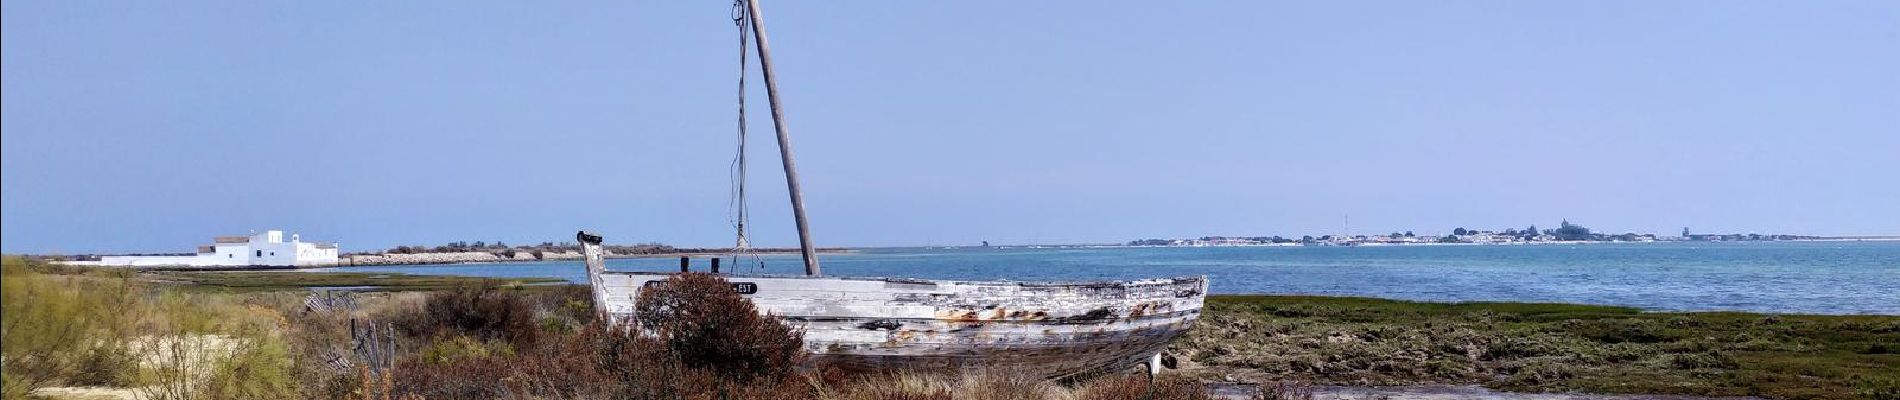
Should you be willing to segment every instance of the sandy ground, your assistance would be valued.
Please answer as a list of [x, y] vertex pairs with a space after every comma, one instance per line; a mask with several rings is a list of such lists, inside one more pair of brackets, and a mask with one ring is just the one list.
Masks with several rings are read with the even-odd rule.
[[59, 399], [84, 400], [143, 400], [144, 398], [137, 389], [127, 388], [95, 387], [50, 387], [36, 390], [31, 393], [32, 396]]
[[[240, 340], [220, 335], [194, 335], [185, 337], [169, 336], [164, 337], [146, 336], [132, 340], [128, 345], [141, 359], [141, 367], [149, 369], [171, 366], [180, 362], [184, 363], [182, 372], [190, 376], [186, 379], [200, 380], [209, 372], [209, 362], [228, 356], [242, 344]], [[57, 399], [90, 400], [144, 400], [146, 388], [90, 387], [49, 387], [36, 390], [31, 395]]]

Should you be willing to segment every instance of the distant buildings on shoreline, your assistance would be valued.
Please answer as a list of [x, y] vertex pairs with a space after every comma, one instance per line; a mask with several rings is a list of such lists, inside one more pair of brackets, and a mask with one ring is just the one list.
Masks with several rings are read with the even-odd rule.
[[1191, 239], [1146, 239], [1127, 242], [1127, 246], [1217, 247], [1224, 246], [1342, 246], [1399, 245], [1504, 244], [1548, 244], [1614, 242], [1666, 242], [1699, 241], [1721, 242], [1746, 241], [1835, 240], [1892, 240], [1900, 237], [1834, 237], [1776, 234], [1693, 234], [1685, 227], [1680, 236], [1661, 236], [1649, 233], [1608, 234], [1591, 232], [1588, 228], [1565, 221], [1555, 229], [1538, 229], [1534, 224], [1522, 230], [1511, 228], [1500, 231], [1457, 228], [1449, 235], [1416, 235], [1409, 231], [1378, 235], [1308, 235], [1297, 238], [1277, 236], [1207, 236]]
[[[316, 267], [384, 265], [410, 265], [528, 261], [577, 260], [581, 258], [580, 246], [570, 242], [542, 242], [537, 245], [511, 246], [501, 242], [458, 241], [436, 246], [398, 246], [392, 249], [341, 253], [336, 243], [303, 242], [298, 235], [272, 230], [246, 236], [221, 236], [213, 238], [212, 244], [201, 246], [193, 253], [165, 253], [37, 255], [31, 257], [68, 265], [149, 268], [186, 268], [241, 269], [252, 267]], [[605, 245], [606, 256], [610, 258], [632, 258], [656, 256], [731, 256], [736, 250], [728, 248], [680, 248], [658, 243], [627, 245]], [[798, 248], [748, 248], [743, 253], [752, 254], [797, 253]], [[816, 248], [821, 253], [846, 253], [852, 250], [836, 247]]]
[[70, 261], [65, 263], [81, 265], [144, 267], [225, 267], [270, 266], [299, 267], [338, 265], [338, 244], [322, 242], [303, 242], [298, 234], [290, 234], [287, 239], [284, 231], [268, 230], [245, 236], [221, 236], [213, 238], [212, 244], [199, 246], [195, 253], [122, 255], [99, 256], [96, 260]]

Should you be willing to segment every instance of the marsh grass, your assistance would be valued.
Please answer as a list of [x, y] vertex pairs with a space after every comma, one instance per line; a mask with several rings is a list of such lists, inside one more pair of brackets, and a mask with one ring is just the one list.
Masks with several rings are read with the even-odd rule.
[[1374, 299], [1289, 296], [1210, 296], [1204, 318], [1189, 335], [1175, 342], [1171, 349], [1200, 365], [1205, 376], [1235, 375], [1258, 380], [1292, 379], [1342, 385], [1481, 384], [1503, 390], [1743, 396], [1795, 399], [1881, 398], [1900, 377], [1900, 357], [1886, 350], [1900, 344], [1900, 317], [1864, 316], [1765, 315], [1748, 313], [1647, 313], [1633, 308], [1560, 304], [1508, 303], [1422, 303]]
[[1072, 389], [1051, 381], [1015, 374], [979, 370], [952, 373], [911, 371], [891, 371], [844, 376], [823, 376], [824, 372], [809, 374], [811, 393], [809, 399], [840, 400], [923, 399], [963, 400], [970, 399], [1021, 400], [1076, 400]]
[[502, 280], [483, 278], [435, 275], [416, 275], [397, 273], [285, 271], [155, 271], [139, 273], [144, 280], [172, 284], [182, 290], [239, 293], [280, 291], [319, 288], [352, 288], [368, 291], [437, 291], [486, 283], [505, 285], [531, 285], [565, 283], [561, 278], [517, 278]]

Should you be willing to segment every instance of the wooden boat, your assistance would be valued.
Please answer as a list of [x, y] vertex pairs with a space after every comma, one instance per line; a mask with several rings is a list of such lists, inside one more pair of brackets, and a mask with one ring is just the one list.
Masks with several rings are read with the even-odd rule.
[[[1207, 287], [1206, 279], [1198, 277], [1109, 282], [1068, 282], [1060, 283], [754, 275], [724, 275], [739, 293], [751, 300], [760, 310], [804, 331], [805, 349], [816, 359], [875, 368], [981, 368], [1029, 371], [1051, 378], [1091, 375], [1156, 361], [1168, 341], [1188, 331], [1200, 314]], [[584, 256], [596, 299], [611, 322], [630, 321], [639, 290], [652, 282], [665, 279], [670, 273], [605, 271], [599, 242], [588, 242], [583, 234]]]
[[[1205, 277], [1195, 277], [1108, 282], [1066, 282], [962, 281], [880, 278], [822, 277], [811, 240], [790, 147], [757, 0], [737, 0], [734, 21], [751, 29], [764, 75], [805, 266], [806, 276], [725, 275], [739, 293], [751, 300], [761, 312], [774, 316], [803, 331], [806, 350], [818, 360], [877, 368], [978, 368], [1027, 371], [1051, 378], [1076, 377], [1127, 368], [1144, 361], [1155, 371], [1167, 342], [1189, 330], [1200, 314], [1208, 284]], [[667, 273], [606, 271], [600, 235], [577, 233], [596, 304], [610, 322], [629, 322], [639, 291], [648, 284], [668, 277]], [[747, 247], [744, 208], [744, 103], [741, 89], [740, 147], [736, 160], [737, 247]]]

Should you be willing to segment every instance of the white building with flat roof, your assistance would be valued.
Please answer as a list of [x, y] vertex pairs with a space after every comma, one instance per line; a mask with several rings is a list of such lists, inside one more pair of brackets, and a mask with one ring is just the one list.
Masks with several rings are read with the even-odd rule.
[[284, 231], [269, 230], [246, 236], [226, 236], [214, 237], [212, 245], [200, 246], [195, 254], [186, 255], [118, 256], [102, 256], [97, 265], [114, 266], [290, 266], [297, 267], [338, 265], [338, 247], [336, 243], [303, 242], [297, 234], [291, 234], [286, 242]]

